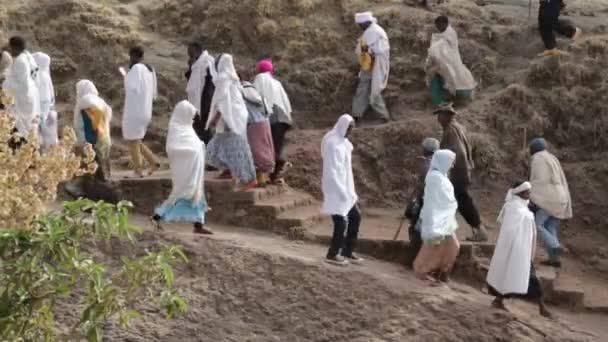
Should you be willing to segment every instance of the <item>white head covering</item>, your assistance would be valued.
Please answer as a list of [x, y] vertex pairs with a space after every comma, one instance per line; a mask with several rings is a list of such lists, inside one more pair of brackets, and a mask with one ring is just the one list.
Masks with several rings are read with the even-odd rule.
[[31, 55], [39, 68], [38, 75], [38, 82], [39, 93], [41, 104], [45, 104], [45, 107], [51, 106], [47, 108], [41, 108], [41, 111], [48, 112], [55, 103], [55, 95], [54, 88], [50, 72], [50, 66], [51, 60], [50, 56], [41, 52], [37, 52]]
[[371, 11], [367, 11], [367, 12], [356, 13], [355, 16], [355, 22], [358, 24], [362, 24], [368, 22], [376, 23], [377, 19], [374, 17], [372, 12]]
[[[504, 217], [505, 211], [505, 207], [512, 201], [517, 198], [515, 196], [525, 191], [528, 191], [532, 189], [532, 186], [530, 182], [525, 182], [515, 188], [509, 189], [505, 198], [505, 203], [502, 208], [500, 212], [497, 220], [498, 222], [502, 222]], [[525, 201], [528, 202], [530, 201]]]
[[95, 107], [103, 111], [105, 115], [106, 123], [106, 140], [110, 143], [111, 139], [110, 128], [110, 124], [112, 116], [112, 108], [100, 97], [97, 89], [93, 82], [89, 80], [79, 80], [76, 85], [76, 101], [73, 113], [73, 124], [76, 134], [78, 142], [83, 143], [86, 141], [84, 135], [84, 124], [81, 113], [82, 110]]
[[170, 163], [172, 179], [172, 191], [164, 205], [173, 205], [177, 201], [181, 199], [190, 200], [196, 205], [200, 200], [204, 198], [204, 176], [205, 154], [205, 144], [199, 139], [194, 130], [192, 124], [197, 111], [195, 107], [187, 101], [180, 101], [176, 106], [172, 114], [169, 125], [169, 129], [167, 137], [166, 150]]
[[[248, 112], [242, 94], [240, 81], [235, 69], [233, 62], [233, 57], [229, 54], [222, 54], [216, 62], [217, 67], [211, 69], [214, 83], [216, 88], [212, 100], [210, 113], [206, 128], [209, 128], [210, 124], [215, 118], [218, 113], [221, 113], [222, 122], [234, 133], [242, 136], [246, 136]], [[217, 130], [221, 132], [225, 129], [220, 125]]]

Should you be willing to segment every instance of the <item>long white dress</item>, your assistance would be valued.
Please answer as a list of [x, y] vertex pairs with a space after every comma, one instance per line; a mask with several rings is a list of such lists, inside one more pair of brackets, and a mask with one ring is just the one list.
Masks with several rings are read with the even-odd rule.
[[323, 162], [322, 189], [324, 199], [322, 207], [322, 213], [329, 215], [334, 215], [347, 216], [349, 212], [358, 201], [358, 196], [355, 189], [354, 178], [352, 168], [352, 155], [353, 145], [345, 136], [349, 126], [355, 121], [350, 115], [344, 114], [339, 119], [332, 130], [325, 135], [322, 141], [321, 148], [321, 154]]
[[39, 67], [39, 71], [38, 75], [39, 79], [38, 85], [40, 102], [40, 129], [41, 141], [43, 148], [47, 148], [58, 143], [57, 113], [55, 110], [55, 91], [50, 72], [51, 57], [46, 54], [41, 52], [37, 52], [31, 55]]
[[15, 120], [15, 126], [19, 134], [23, 137], [27, 137], [32, 130], [37, 131], [36, 122], [39, 118], [40, 114], [40, 104], [38, 86], [38, 67], [29, 52], [23, 51], [13, 62], [3, 83], [3, 91], [14, 98], [14, 105], [9, 109]]
[[123, 138], [128, 141], [138, 140], [142, 140], [146, 133], [147, 129], [152, 117], [153, 102], [157, 95], [157, 81], [155, 72], [148, 69], [146, 65], [139, 63], [132, 66], [125, 78], [125, 89], [126, 93], [122, 126]]

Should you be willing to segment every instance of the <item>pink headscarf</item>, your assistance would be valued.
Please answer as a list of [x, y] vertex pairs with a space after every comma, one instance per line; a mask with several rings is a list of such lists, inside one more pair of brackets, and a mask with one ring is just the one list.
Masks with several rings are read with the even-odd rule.
[[273, 67], [272, 60], [269, 58], [261, 60], [257, 63], [256, 69], [257, 68], [258, 73], [263, 73], [268, 72], [272, 73], [273, 71]]

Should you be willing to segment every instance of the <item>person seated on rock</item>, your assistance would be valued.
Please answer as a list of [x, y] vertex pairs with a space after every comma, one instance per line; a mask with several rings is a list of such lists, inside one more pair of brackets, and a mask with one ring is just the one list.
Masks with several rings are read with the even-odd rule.
[[329, 249], [326, 258], [328, 263], [344, 266], [351, 262], [360, 264], [363, 260], [354, 253], [354, 249], [358, 236], [361, 219], [361, 214], [358, 205], [358, 197], [355, 187], [352, 165], [352, 156], [353, 146], [348, 138], [354, 126], [354, 118], [347, 114], [343, 114], [331, 131], [324, 136], [321, 145], [322, 169], [322, 183], [323, 201], [322, 210], [323, 214], [330, 215], [333, 221], [334, 229]]
[[274, 184], [284, 184], [283, 176], [287, 168], [291, 165], [284, 157], [284, 152], [286, 133], [293, 127], [292, 110], [291, 104], [287, 94], [280, 81], [273, 77], [274, 68], [271, 58], [266, 58], [258, 62], [256, 68], [258, 73], [255, 78], [253, 83], [255, 87], [267, 103], [274, 147], [276, 164], [274, 172], [270, 176], [270, 181]]
[[385, 122], [389, 121], [391, 117], [388, 109], [382, 96], [382, 93], [387, 86], [388, 82], [390, 67], [390, 45], [387, 33], [378, 23], [372, 12], [364, 12], [355, 14], [355, 21], [363, 32], [357, 43], [356, 53], [360, 66], [358, 77], [358, 86], [352, 104], [352, 112], [355, 120], [360, 120], [370, 107], [376, 114], [380, 115]]
[[536, 227], [541, 240], [544, 244], [547, 252], [549, 256], [548, 260], [542, 262], [545, 266], [561, 267], [560, 255], [563, 250], [559, 240], [559, 228], [561, 221], [569, 219], [573, 217], [571, 196], [567, 180], [558, 158], [546, 150], [546, 141], [542, 138], [535, 138], [530, 144], [531, 163], [530, 164], [530, 181], [532, 185], [531, 198], [535, 212]]
[[[446, 282], [458, 256], [460, 247], [456, 233], [458, 226], [456, 219], [456, 212], [458, 208], [458, 203], [454, 195], [454, 188], [448, 177], [448, 173], [453, 166], [456, 159], [456, 154], [449, 150], [438, 150], [433, 155], [429, 171], [425, 179], [424, 200], [420, 216], [421, 222], [421, 237], [424, 243], [414, 262], [414, 271], [419, 278], [431, 280], [435, 285], [441, 281]], [[431, 276], [433, 273], [436, 277]]]
[[229, 178], [236, 177], [241, 184], [240, 190], [245, 191], [257, 186], [255, 166], [247, 138], [247, 122], [249, 114], [242, 94], [240, 81], [233, 63], [233, 57], [228, 54], [222, 54], [216, 60], [212, 73], [216, 88], [213, 97], [206, 129], [215, 128], [216, 133], [207, 146], [207, 157], [209, 165], [224, 171], [220, 178]]
[[435, 152], [439, 147], [440, 143], [437, 139], [431, 138], [426, 138], [423, 142], [421, 155], [417, 156], [415, 164], [416, 166], [415, 180], [416, 184], [407, 207], [405, 215], [410, 221], [408, 233], [409, 238], [408, 261], [413, 268], [413, 262], [418, 254], [422, 245], [422, 241], [420, 233], [420, 212], [423, 205], [423, 200], [425, 183], [425, 179], [430, 167], [430, 163]]
[[39, 68], [39, 80], [38, 84], [40, 104], [40, 127], [41, 147], [43, 151], [58, 143], [57, 113], [55, 110], [55, 92], [53, 82], [51, 76], [50, 69], [51, 57], [41, 51], [31, 54]]
[[533, 264], [536, 245], [536, 232], [534, 215], [528, 208], [532, 185], [528, 182], [516, 182], [508, 192], [502, 209], [497, 220], [501, 226], [495, 249], [487, 276], [487, 281], [489, 293], [496, 297], [492, 304], [496, 308], [507, 310], [504, 304], [504, 298], [528, 298], [537, 301], [539, 305], [540, 314], [546, 317], [552, 317], [544, 303], [542, 288], [539, 280], [536, 276]]
[[459, 44], [458, 35], [449, 23], [448, 17], [444, 16], [438, 16], [435, 21], [435, 25], [439, 33], [432, 34], [431, 43], [426, 61], [427, 86], [430, 88], [432, 104], [437, 107], [449, 102], [451, 96], [456, 100], [464, 100], [471, 99], [477, 84], [469, 69], [463, 64], [459, 50]]
[[[265, 99], [259, 93], [252, 83], [245, 81], [242, 84], [242, 92], [249, 115], [248, 117], [247, 134], [248, 140], [251, 150], [256, 170], [258, 186], [263, 187], [269, 183], [271, 174], [275, 168], [275, 155], [271, 129], [268, 117], [269, 115]], [[246, 71], [241, 71], [240, 76], [247, 75]]]
[[205, 158], [205, 144], [199, 138], [192, 125], [197, 109], [187, 101], [182, 101], [176, 105], [175, 109], [171, 116], [167, 138], [166, 149], [170, 164], [172, 189], [168, 199], [159, 207], [155, 209], [154, 221], [160, 226], [161, 221], [183, 221], [194, 223], [194, 234], [212, 234], [212, 231], [205, 227], [205, 214], [207, 207], [204, 190]]
[[545, 51], [538, 56], [546, 56], [557, 55], [562, 53], [557, 47], [555, 32], [573, 40], [574, 41], [579, 38], [582, 32], [581, 29], [573, 25], [570, 21], [560, 19], [560, 13], [566, 6], [563, 0], [540, 0], [539, 15], [538, 19], [539, 23], [539, 31], [545, 47]]

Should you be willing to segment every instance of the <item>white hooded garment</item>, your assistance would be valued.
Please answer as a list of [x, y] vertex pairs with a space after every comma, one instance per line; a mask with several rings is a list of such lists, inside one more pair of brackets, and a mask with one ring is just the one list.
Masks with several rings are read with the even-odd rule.
[[197, 60], [191, 67], [191, 74], [186, 89], [189, 102], [194, 105], [196, 109], [200, 112], [201, 100], [202, 93], [205, 87], [207, 73], [207, 69], [212, 70], [215, 62], [213, 57], [205, 50]]
[[10, 109], [15, 121], [15, 125], [20, 135], [26, 138], [32, 130], [38, 131], [35, 125], [40, 115], [40, 103], [38, 87], [38, 67], [29, 52], [25, 51], [14, 60], [3, 83], [3, 91], [14, 98], [14, 105]]
[[209, 129], [212, 121], [216, 118], [217, 115], [221, 115], [221, 121], [216, 128], [217, 133], [226, 131], [226, 126], [232, 132], [246, 138], [247, 134], [247, 126], [248, 112], [242, 94], [242, 87], [233, 63], [233, 57], [228, 54], [222, 54], [217, 62], [217, 68], [212, 68], [213, 81], [215, 85], [215, 92], [213, 96], [208, 120], [206, 128]]
[[126, 93], [122, 124], [123, 138], [128, 141], [144, 139], [147, 129], [152, 117], [153, 102], [156, 98], [157, 94], [157, 81], [155, 72], [149, 70], [147, 66], [141, 63], [132, 66], [125, 78], [125, 89]]
[[84, 131], [84, 124], [81, 111], [94, 107], [102, 111], [105, 115], [105, 122], [106, 126], [105, 128], [106, 136], [105, 138], [109, 145], [111, 145], [111, 121], [113, 112], [111, 107], [100, 97], [97, 89], [93, 83], [89, 80], [80, 80], [76, 85], [76, 102], [73, 113], [74, 116], [73, 123], [77, 138], [77, 143], [82, 144], [86, 142]]
[[42, 141], [42, 147], [48, 147], [58, 143], [57, 113], [54, 108], [55, 102], [55, 92], [50, 72], [51, 57], [46, 54], [41, 52], [37, 52], [31, 55], [39, 67], [38, 79], [39, 78], [38, 86], [40, 101], [40, 130]]
[[284, 113], [285, 117], [279, 117], [277, 121], [286, 123], [291, 125], [293, 121], [292, 116], [292, 107], [288, 96], [281, 83], [273, 77], [270, 72], [265, 72], [257, 75], [254, 81], [254, 86], [267, 103], [269, 114], [273, 116], [275, 106], [279, 108]]
[[458, 226], [456, 219], [456, 213], [458, 206], [454, 193], [454, 189], [452, 184], [448, 177], [449, 170], [453, 167], [456, 156], [451, 150], [439, 150], [434, 153], [430, 166], [429, 171], [425, 179], [425, 183], [423, 207], [421, 211], [421, 231], [422, 239], [426, 241], [439, 239], [443, 237], [450, 236], [457, 230]]
[[358, 196], [355, 189], [354, 178], [352, 168], [352, 157], [353, 145], [345, 136], [349, 127], [354, 123], [354, 119], [348, 114], [344, 114], [339, 119], [332, 130], [325, 135], [322, 141], [321, 148], [321, 154], [323, 163], [322, 186], [322, 190], [324, 199], [322, 210], [323, 214], [346, 216], [358, 201]]
[[509, 191], [499, 218], [501, 227], [487, 277], [488, 284], [501, 294], [526, 294], [528, 290], [533, 252], [536, 241], [534, 214], [528, 209], [529, 201], [523, 199], [515, 194], [531, 189], [530, 183], [526, 182], [517, 188]]
[[431, 45], [428, 51], [427, 66], [434, 65], [438, 67], [440, 76], [444, 79], [446, 89], [453, 95], [459, 90], [472, 90], [476, 88], [477, 84], [469, 69], [463, 64], [459, 50], [458, 36], [454, 29], [450, 26], [442, 33], [432, 34]]
[[[388, 36], [384, 29], [376, 23], [377, 19], [373, 18], [372, 23], [364, 32], [360, 39], [362, 41], [366, 43], [370, 51], [374, 57], [374, 61], [372, 71], [371, 99], [372, 99], [380, 95], [383, 90], [387, 87], [390, 70], [390, 45]], [[361, 51], [361, 46], [357, 45], [356, 55], [360, 55]]]
[[187, 101], [182, 101], [176, 107], [171, 117], [169, 125], [169, 129], [167, 137], [166, 150], [170, 163], [172, 182], [172, 190], [169, 197], [163, 206], [171, 206], [181, 199], [190, 200], [195, 206], [204, 196], [205, 145], [197, 136], [192, 126], [194, 117], [197, 112], [195, 107]]

